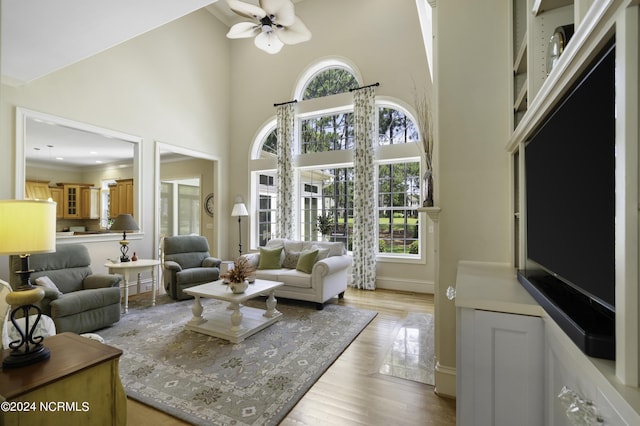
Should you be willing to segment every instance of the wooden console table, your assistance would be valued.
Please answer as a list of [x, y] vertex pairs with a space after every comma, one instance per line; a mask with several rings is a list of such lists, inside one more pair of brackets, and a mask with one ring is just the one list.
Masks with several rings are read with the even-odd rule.
[[[44, 344], [51, 351], [50, 359], [28, 366], [0, 371], [0, 425], [74, 425], [78, 424], [105, 425], [126, 425], [126, 396], [119, 377], [118, 364], [122, 351], [118, 349], [72, 333], [62, 333], [45, 339]], [[9, 354], [10, 350], [3, 350], [0, 361]]]

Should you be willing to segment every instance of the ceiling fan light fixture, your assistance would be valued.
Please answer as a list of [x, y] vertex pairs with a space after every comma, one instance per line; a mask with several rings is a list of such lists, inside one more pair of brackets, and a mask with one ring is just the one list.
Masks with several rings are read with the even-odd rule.
[[260, 49], [270, 54], [275, 54], [279, 52], [282, 48], [284, 44], [279, 38], [275, 36], [273, 32], [263, 32], [257, 35], [254, 40], [254, 44]]
[[311, 33], [301, 20], [296, 16], [293, 3], [289, 0], [259, 0], [260, 7], [237, 0], [226, 0], [229, 6], [236, 14], [258, 21], [255, 23], [243, 22], [233, 25], [227, 34], [227, 38], [246, 38], [255, 36], [254, 43], [257, 47], [266, 52], [272, 54], [278, 53], [282, 48], [284, 44], [296, 44], [311, 39]]

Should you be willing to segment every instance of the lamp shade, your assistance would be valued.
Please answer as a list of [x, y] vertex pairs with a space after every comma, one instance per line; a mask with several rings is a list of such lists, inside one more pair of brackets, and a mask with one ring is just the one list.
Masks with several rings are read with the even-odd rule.
[[140, 229], [137, 224], [133, 218], [130, 214], [120, 214], [113, 223], [110, 228], [110, 230], [119, 231], [135, 231]]
[[0, 254], [26, 254], [55, 252], [56, 238], [56, 203], [51, 201], [29, 200], [0, 200]]
[[233, 207], [231, 215], [233, 217], [243, 217], [248, 216], [248, 212], [244, 203], [242, 202], [236, 202]]

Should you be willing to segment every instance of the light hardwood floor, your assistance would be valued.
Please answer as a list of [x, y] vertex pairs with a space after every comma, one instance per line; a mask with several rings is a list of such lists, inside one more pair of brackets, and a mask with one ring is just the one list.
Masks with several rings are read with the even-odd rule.
[[[377, 311], [378, 315], [313, 386], [279, 425], [285, 426], [346, 425], [448, 425], [455, 425], [455, 400], [438, 397], [429, 385], [379, 374], [378, 370], [401, 322], [409, 312], [433, 312], [433, 296], [429, 295], [382, 290], [368, 291], [349, 288], [343, 300], [330, 302]], [[186, 425], [187, 424], [164, 413], [132, 400], [127, 400], [127, 417], [129, 425], [146, 426]]]

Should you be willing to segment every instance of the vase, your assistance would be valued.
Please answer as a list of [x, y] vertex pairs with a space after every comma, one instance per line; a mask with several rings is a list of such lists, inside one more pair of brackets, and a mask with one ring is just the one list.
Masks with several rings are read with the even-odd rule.
[[238, 294], [242, 293], [247, 289], [249, 284], [248, 280], [245, 279], [244, 281], [240, 282], [231, 282], [230, 281], [229, 286], [231, 290], [234, 294]]
[[427, 170], [424, 175], [422, 183], [423, 203], [423, 207], [434, 207], [433, 190], [433, 176], [431, 170]]

